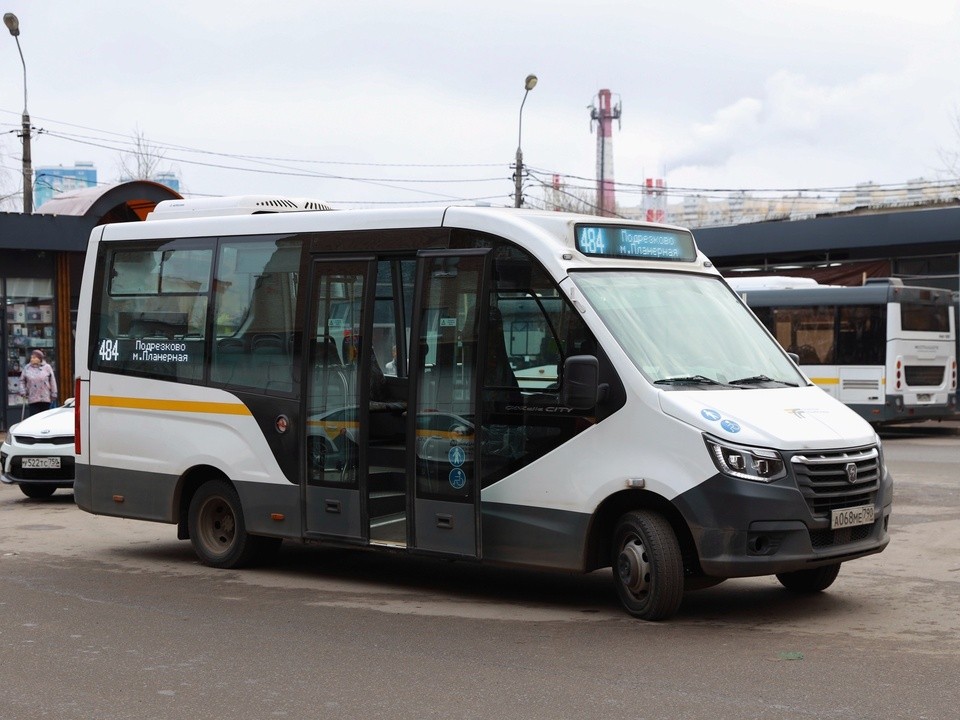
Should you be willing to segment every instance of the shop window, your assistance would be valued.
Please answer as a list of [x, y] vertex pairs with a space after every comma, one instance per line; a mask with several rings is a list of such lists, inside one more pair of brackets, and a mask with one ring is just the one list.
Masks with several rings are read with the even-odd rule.
[[19, 394], [19, 381], [21, 369], [28, 363], [31, 352], [36, 349], [41, 350], [47, 362], [56, 370], [56, 331], [52, 279], [11, 278], [6, 281], [5, 315], [7, 334], [5, 344], [6, 352], [7, 388], [8, 405], [18, 405], [21, 401]]

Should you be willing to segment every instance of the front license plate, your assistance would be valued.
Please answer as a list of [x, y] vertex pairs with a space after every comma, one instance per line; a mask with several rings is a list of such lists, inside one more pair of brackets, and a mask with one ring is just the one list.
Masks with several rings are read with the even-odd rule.
[[875, 509], [872, 504], [849, 508], [832, 510], [831, 517], [831, 529], [837, 529], [868, 524], [872, 524], [875, 519]]
[[28, 469], [61, 469], [61, 457], [24, 457], [21, 461], [22, 467]]

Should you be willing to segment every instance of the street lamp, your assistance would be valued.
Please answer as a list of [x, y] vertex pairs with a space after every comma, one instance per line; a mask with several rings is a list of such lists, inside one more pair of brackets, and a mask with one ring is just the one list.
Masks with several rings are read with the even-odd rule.
[[538, 79], [536, 75], [530, 74], [524, 80], [525, 93], [520, 107], [518, 135], [518, 145], [516, 153], [515, 192], [515, 207], [520, 209], [522, 202], [522, 179], [523, 165], [521, 145], [522, 131], [522, 115], [523, 107], [529, 92], [536, 86]]
[[25, 214], [31, 214], [33, 210], [33, 194], [31, 150], [31, 124], [27, 106], [26, 66], [19, 40], [19, 22], [17, 16], [12, 13], [4, 13], [3, 20], [11, 35], [15, 38], [23, 67], [24, 83], [24, 107], [22, 115], [22, 126], [21, 135], [23, 146], [22, 164], [23, 182], [23, 208]]

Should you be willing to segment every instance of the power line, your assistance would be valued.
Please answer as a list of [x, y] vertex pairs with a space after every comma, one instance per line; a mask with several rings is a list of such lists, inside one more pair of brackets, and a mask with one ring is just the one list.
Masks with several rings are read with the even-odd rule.
[[[320, 160], [250, 155], [220, 152], [187, 146], [150, 140], [150, 145], [160, 149], [169, 149], [236, 159], [256, 161], [350, 166], [365, 167], [433, 168], [445, 168], [503, 167], [505, 163], [451, 163], [445, 164], [368, 162], [348, 161]], [[134, 141], [130, 139], [130, 135], [88, 127], [34, 115], [32, 119], [45, 121], [120, 138], [127, 144], [133, 145]], [[0, 109], [0, 113], [5, 113], [19, 117], [20, 113]], [[20, 125], [4, 124], [19, 130]]]
[[[446, 200], [468, 201], [455, 195], [396, 185], [404, 185], [502, 182], [510, 179], [505, 177], [451, 178], [384, 178], [348, 175], [307, 170], [304, 165], [425, 169], [456, 169], [486, 167], [504, 167], [506, 163], [486, 163], [478, 164], [456, 163], [439, 164], [358, 162], [275, 157], [221, 152], [168, 143], [148, 141], [149, 148], [219, 158], [265, 166], [260, 168], [205, 161], [183, 157], [162, 157], [163, 160], [201, 167], [240, 172], [354, 182], [427, 195]], [[723, 198], [748, 194], [777, 194], [786, 202], [794, 194], [801, 201], [810, 199], [808, 195], [836, 195], [864, 190], [872, 192], [891, 193], [912, 190], [950, 189], [956, 187], [960, 180], [947, 181], [914, 181], [881, 184], [867, 183], [840, 186], [785, 188], [707, 188], [672, 186], [657, 189], [665, 198], [685, 198], [692, 196]], [[106, 137], [97, 137], [40, 128], [37, 133], [61, 140], [122, 153], [136, 152], [137, 139], [125, 134], [34, 116], [35, 119], [84, 130]], [[596, 190], [596, 179], [527, 166], [528, 172], [560, 177], [568, 189], [592, 192]], [[614, 181], [614, 189], [622, 195], [644, 195], [649, 189], [644, 182]], [[0, 127], [9, 127], [11, 132], [18, 132], [19, 125], [0, 123]], [[546, 188], [552, 187], [538, 176], [537, 181]], [[0, 113], [18, 116], [12, 111], [0, 109]], [[401, 201], [387, 201], [387, 204], [402, 204]], [[577, 200], [589, 206], [581, 197]]]

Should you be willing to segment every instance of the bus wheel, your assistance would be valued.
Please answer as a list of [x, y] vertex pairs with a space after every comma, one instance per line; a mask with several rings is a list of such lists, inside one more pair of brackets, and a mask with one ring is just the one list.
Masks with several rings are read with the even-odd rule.
[[798, 593], [815, 593], [826, 589], [834, 582], [839, 573], [841, 563], [823, 566], [817, 568], [777, 574], [778, 581], [788, 590]]
[[20, 483], [19, 486], [24, 495], [32, 499], [42, 499], [51, 497], [54, 493], [56, 488], [52, 485], [48, 485], [27, 483]]
[[647, 620], [665, 619], [675, 614], [681, 604], [684, 588], [683, 561], [678, 541], [672, 527], [662, 515], [646, 510], [625, 513], [615, 526], [612, 559], [614, 580], [620, 600], [627, 612], [636, 617]]
[[191, 542], [195, 552], [201, 561], [208, 566], [220, 568], [236, 568], [246, 566], [264, 558], [268, 553], [279, 547], [280, 539], [251, 536], [246, 531], [240, 499], [235, 489], [228, 483], [218, 480], [207, 482], [198, 489], [190, 503], [188, 521]]

